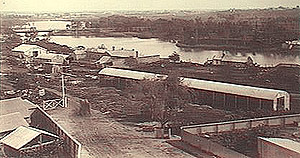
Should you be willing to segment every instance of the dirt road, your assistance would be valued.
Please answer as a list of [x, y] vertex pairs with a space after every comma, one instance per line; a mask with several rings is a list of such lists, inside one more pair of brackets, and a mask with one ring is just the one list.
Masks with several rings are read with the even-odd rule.
[[[79, 105], [79, 98], [69, 96], [69, 106], [66, 108], [49, 111], [48, 112], [52, 117], [76, 139], [83, 145], [83, 150], [82, 157], [99, 157], [116, 158], [120, 157], [124, 158], [129, 157], [139, 158], [150, 157], [170, 157], [174, 158], [193, 157], [193, 156], [186, 153], [181, 150], [174, 147], [169, 144], [164, 140], [158, 139], [154, 139], [153, 134], [146, 133], [135, 131], [136, 127], [125, 125], [118, 122], [111, 118], [106, 117], [105, 115], [97, 111], [93, 110], [91, 117], [84, 117], [76, 115]], [[55, 89], [50, 91], [55, 92]], [[57, 94], [61, 92], [56, 91]]]

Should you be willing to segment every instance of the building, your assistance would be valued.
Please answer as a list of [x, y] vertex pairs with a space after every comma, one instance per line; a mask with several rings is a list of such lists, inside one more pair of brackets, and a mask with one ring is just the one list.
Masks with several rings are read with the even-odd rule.
[[50, 53], [46, 53], [44, 54], [40, 54], [37, 56], [33, 58], [32, 59], [33, 62], [42, 63], [48, 62], [48, 63], [50, 62], [54, 64], [69, 64], [69, 60], [68, 59], [69, 55], [60, 54]]
[[160, 55], [139, 56], [137, 57], [130, 56], [126, 57], [114, 56], [110, 56], [104, 55], [106, 56], [103, 56], [98, 60], [94, 63], [101, 66], [102, 67], [112, 67], [127, 68], [131, 66], [129, 65], [142, 64], [147, 64], [159, 61], [160, 59]]
[[33, 44], [22, 44], [12, 49], [12, 51], [13, 55], [17, 56], [21, 58], [25, 58], [25, 56], [30, 57], [36, 57], [41, 54], [46, 54], [48, 50], [46, 48]]
[[[277, 137], [284, 137], [295, 138], [295, 131], [299, 131], [300, 114], [293, 114], [291, 115], [271, 116], [267, 117], [247, 119], [230, 121], [211, 123], [185, 126], [181, 127], [181, 139], [183, 142], [215, 155], [218, 157], [239, 158], [244, 157], [275, 158], [285, 158], [289, 157], [294, 158], [299, 157], [300, 143], [288, 139], [278, 138], [266, 138], [258, 137], [256, 136]], [[283, 128], [283, 130], [278, 130], [278, 128]], [[252, 146], [252, 143], [255, 147], [257, 144], [257, 148]]]
[[21, 126], [17, 128], [12, 132], [0, 140], [0, 143], [3, 144], [2, 149], [2, 151], [4, 151], [5, 156], [10, 157], [20, 157], [33, 154], [37, 152], [38, 151], [48, 148], [53, 144], [58, 145], [55, 143], [60, 140], [58, 136], [48, 132], [31, 127], [30, 127]]
[[258, 137], [258, 148], [259, 158], [299, 158], [300, 156], [300, 143], [289, 139], [281, 138], [270, 138]]
[[16, 128], [20, 126], [29, 126], [30, 122], [30, 116], [33, 112], [36, 107], [37, 106], [33, 104], [27, 100], [24, 100], [20, 98], [12, 98], [10, 99], [0, 100], [0, 138], [4, 136], [15, 129]]
[[30, 44], [22, 44], [12, 49], [12, 53], [21, 58], [25, 58], [26, 63], [27, 62], [30, 62], [36, 59], [39, 59], [44, 60], [48, 62], [59, 63], [61, 64], [67, 62], [65, 63], [69, 63], [70, 62], [66, 59], [70, 56], [69, 55], [53, 53], [48, 50], [47, 48], [39, 46], [40, 45]]
[[18, 97], [19, 98], [14, 98], [2, 100], [0, 100], [0, 116], [1, 116], [5, 115], [19, 112], [23, 119], [24, 118], [29, 124], [30, 122], [30, 116], [37, 107], [36, 105], [25, 99], [25, 100]]
[[[186, 86], [195, 90], [193, 95], [194, 99], [204, 104], [210, 105], [214, 107], [229, 109], [233, 109], [242, 108], [242, 106], [246, 106], [249, 110], [252, 109], [282, 110], [290, 110], [290, 95], [286, 91], [264, 88], [233, 84], [220, 82], [203, 80], [190, 78], [186, 78], [182, 77], [182, 84]], [[119, 69], [111, 68], [103, 68], [99, 73], [100, 75], [109, 76], [128, 79], [140, 80], [152, 78], [166, 78], [167, 75], [156, 74], [152, 73], [130, 70]], [[120, 84], [124, 83], [118, 82]]]
[[0, 116], [0, 139], [7, 134], [13, 130], [20, 126], [24, 126], [28, 127], [29, 125], [26, 121], [22, 116], [20, 112], [14, 112], [16, 113], [12, 113], [1, 115]]
[[203, 64], [205, 65], [222, 66], [226, 66], [243, 67], [248, 67], [255, 66], [255, 64], [253, 58], [250, 56], [246, 57], [242, 56], [229, 56], [224, 53], [220, 56], [215, 56], [211, 59], [207, 59], [207, 61]]

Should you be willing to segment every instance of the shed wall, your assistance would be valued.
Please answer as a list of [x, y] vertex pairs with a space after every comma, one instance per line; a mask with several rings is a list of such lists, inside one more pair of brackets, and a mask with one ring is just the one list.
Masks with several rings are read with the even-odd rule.
[[298, 153], [294, 151], [288, 149], [277, 145], [259, 138], [258, 139], [258, 150], [259, 158], [298, 158], [300, 157], [300, 153]]

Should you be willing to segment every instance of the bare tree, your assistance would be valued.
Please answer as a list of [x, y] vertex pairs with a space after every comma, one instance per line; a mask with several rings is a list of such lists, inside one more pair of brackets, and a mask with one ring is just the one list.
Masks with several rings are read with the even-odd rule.
[[169, 74], [166, 79], [145, 79], [138, 84], [139, 88], [144, 95], [143, 101], [149, 110], [150, 114], [152, 120], [160, 122], [162, 128], [164, 128], [166, 124], [170, 121], [174, 120], [176, 118], [176, 114], [182, 109], [183, 105], [189, 101], [190, 97], [189, 92], [187, 87], [182, 85], [180, 79], [177, 74]]

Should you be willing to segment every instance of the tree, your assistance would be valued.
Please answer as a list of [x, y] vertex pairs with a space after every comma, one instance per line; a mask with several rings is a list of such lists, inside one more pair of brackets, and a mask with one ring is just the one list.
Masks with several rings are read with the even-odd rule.
[[138, 83], [139, 88], [144, 95], [143, 100], [145, 104], [147, 109], [149, 109], [151, 120], [159, 122], [162, 128], [164, 128], [166, 124], [170, 121], [175, 120], [176, 115], [190, 99], [190, 95], [187, 87], [181, 84], [181, 81], [177, 74], [169, 74], [167, 78], [153, 79], [145, 79]]

